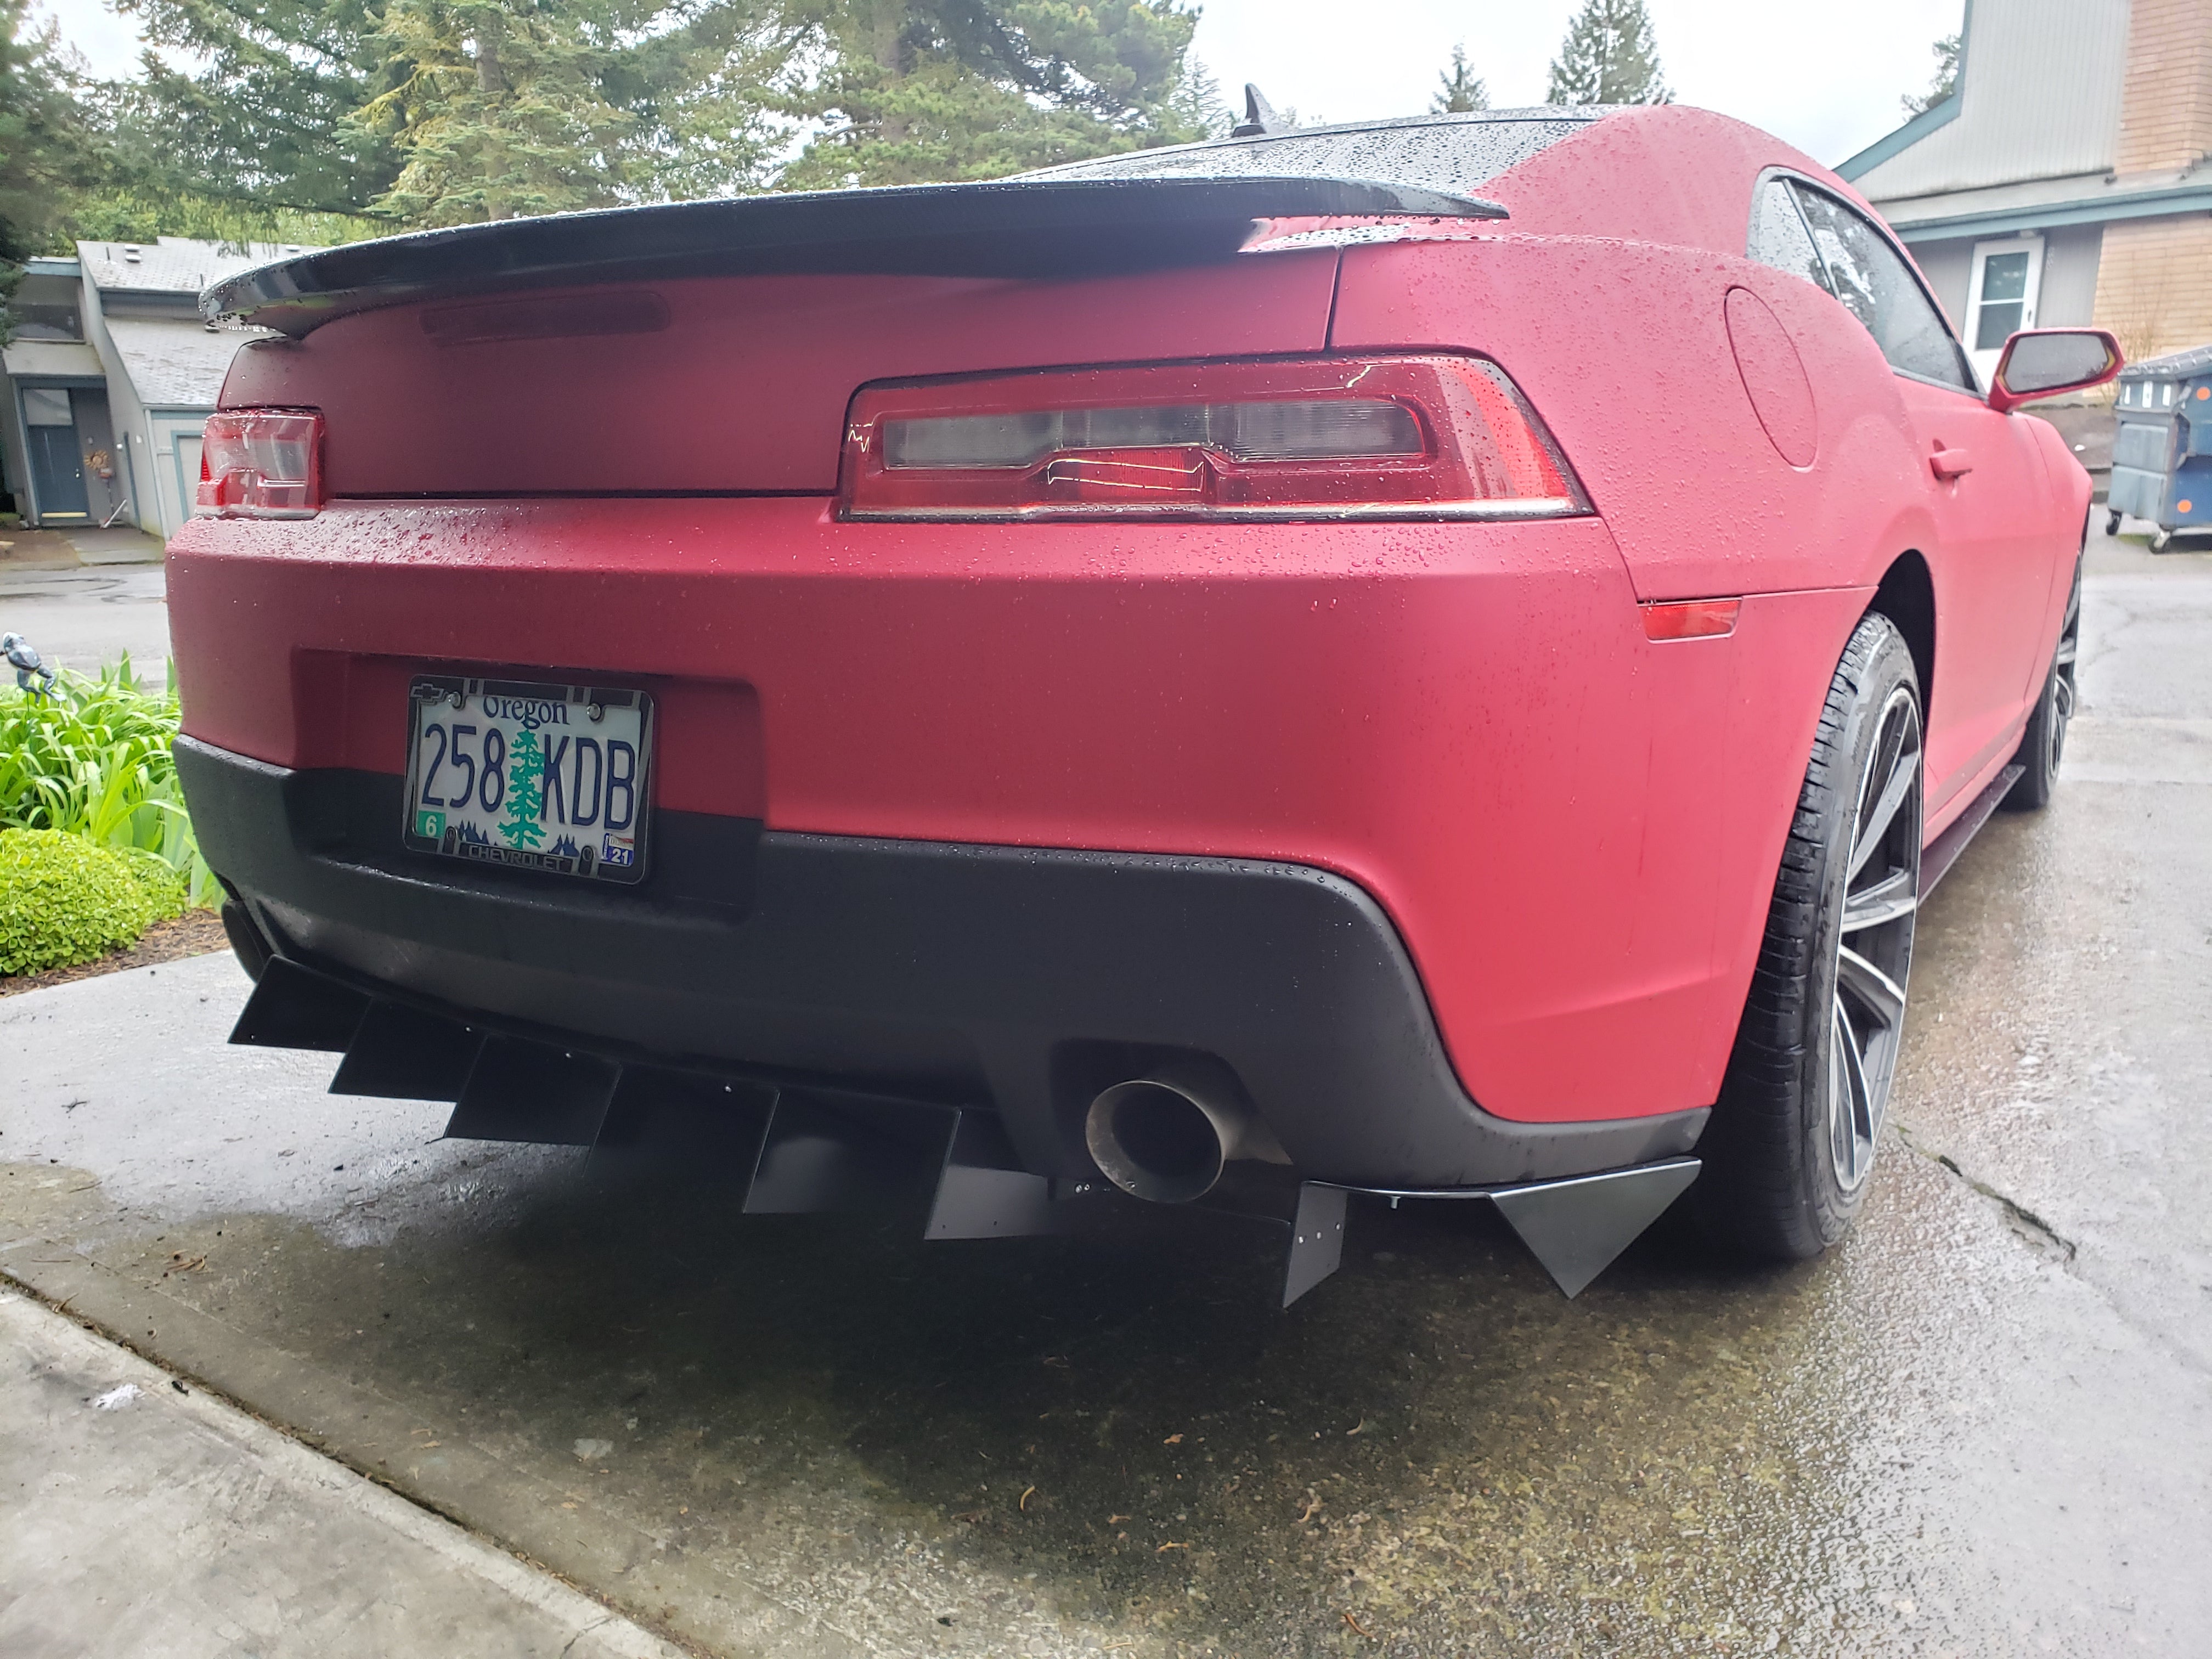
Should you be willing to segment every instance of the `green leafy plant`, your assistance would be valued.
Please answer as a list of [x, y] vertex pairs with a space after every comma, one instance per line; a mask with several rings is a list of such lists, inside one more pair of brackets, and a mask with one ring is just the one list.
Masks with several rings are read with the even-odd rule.
[[188, 903], [183, 880], [163, 862], [142, 850], [119, 851], [98, 846], [83, 837], [52, 830], [0, 830], [0, 974], [18, 975], [88, 961], [134, 942], [154, 921], [181, 914]]
[[199, 851], [176, 775], [171, 745], [179, 725], [176, 696], [143, 688], [127, 658], [94, 678], [65, 673], [50, 696], [36, 697], [20, 691], [0, 692], [0, 829], [51, 830], [75, 836], [107, 851], [159, 863], [179, 882], [192, 904], [213, 905], [221, 892]]

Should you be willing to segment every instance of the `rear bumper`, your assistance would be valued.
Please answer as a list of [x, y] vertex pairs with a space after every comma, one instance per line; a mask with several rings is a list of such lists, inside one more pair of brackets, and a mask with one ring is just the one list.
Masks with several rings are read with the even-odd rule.
[[1097, 1091], [1174, 1053], [1202, 1052], [1229, 1065], [1306, 1178], [1360, 1185], [1441, 1188], [1491, 1185], [1611, 1169], [1687, 1152], [1704, 1125], [1704, 1109], [1572, 1124], [1514, 1122], [1486, 1113], [1459, 1086], [1408, 952], [1386, 914], [1361, 887], [1339, 875], [1284, 861], [1024, 848], [763, 830], [757, 819], [659, 810], [653, 875], [635, 892], [577, 891], [556, 879], [474, 870], [401, 850], [399, 780], [374, 771], [275, 767], [186, 738], [177, 755], [204, 849], [283, 954], [386, 994], [621, 1057], [750, 1067], [996, 1112], [1023, 1164], [1039, 1175], [1087, 1176], [1080, 1118]]

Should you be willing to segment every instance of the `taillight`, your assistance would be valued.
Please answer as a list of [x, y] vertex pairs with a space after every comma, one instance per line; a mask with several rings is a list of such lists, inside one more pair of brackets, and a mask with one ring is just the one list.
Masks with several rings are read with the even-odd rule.
[[1496, 366], [1478, 358], [1431, 356], [1179, 364], [1046, 372], [864, 388], [854, 400], [840, 487], [846, 519], [1034, 520], [1152, 517], [1243, 520], [1546, 516], [1588, 511], [1578, 486], [1517, 391]]
[[312, 517], [322, 504], [320, 468], [324, 420], [319, 413], [296, 410], [243, 410], [215, 413], [208, 418], [203, 433], [201, 477], [197, 495], [198, 507], [225, 516], [262, 518]]

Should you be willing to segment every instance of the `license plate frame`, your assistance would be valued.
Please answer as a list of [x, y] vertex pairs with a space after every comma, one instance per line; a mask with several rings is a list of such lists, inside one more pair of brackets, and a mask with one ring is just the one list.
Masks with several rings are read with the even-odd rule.
[[[528, 871], [563, 879], [631, 886], [646, 880], [649, 867], [652, 773], [656, 737], [653, 698], [642, 690], [574, 682], [421, 673], [410, 681], [407, 768], [401, 839], [410, 851], [496, 868]], [[516, 811], [512, 795], [522, 751], [514, 738], [526, 730], [541, 758], [532, 780], [539, 792], [535, 820]], [[447, 760], [467, 765], [471, 786], [467, 806], [441, 793], [453, 786]], [[502, 781], [489, 808], [483, 805], [492, 750], [487, 728], [501, 732], [496, 754]], [[580, 818], [586, 752], [594, 756], [591, 817]], [[625, 778], [615, 770], [617, 748], [633, 749], [634, 773]], [[456, 726], [476, 739], [473, 752], [454, 753]], [[610, 824], [618, 795], [627, 797], [629, 816], [621, 825]], [[434, 745], [427, 734], [434, 726], [441, 731]], [[504, 811], [505, 823], [487, 823]]]

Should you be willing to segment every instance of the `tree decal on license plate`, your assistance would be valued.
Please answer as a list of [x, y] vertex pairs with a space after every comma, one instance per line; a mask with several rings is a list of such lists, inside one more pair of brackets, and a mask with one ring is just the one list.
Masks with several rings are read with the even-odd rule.
[[544, 754], [535, 730], [527, 726], [517, 735], [508, 751], [507, 785], [509, 817], [499, 825], [500, 833], [512, 848], [537, 848], [544, 840], [544, 830], [540, 821], [544, 807], [543, 785]]

